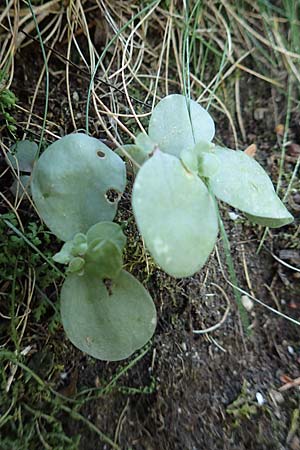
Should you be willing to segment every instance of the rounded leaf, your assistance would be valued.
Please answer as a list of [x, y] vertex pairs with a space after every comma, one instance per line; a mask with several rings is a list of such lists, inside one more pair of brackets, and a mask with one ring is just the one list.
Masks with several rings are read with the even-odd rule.
[[165, 272], [175, 277], [190, 276], [199, 270], [206, 261], [215, 244], [218, 230], [218, 223], [215, 208], [212, 200], [204, 183], [194, 174], [186, 170], [176, 157], [156, 151], [153, 157], [142, 166], [136, 178], [133, 189], [132, 204], [138, 227], [152, 256]]
[[120, 156], [124, 156], [124, 152], [121, 151], [123, 150], [127, 153], [128, 157], [129, 160], [129, 157], [132, 164], [134, 173], [135, 175], [138, 171], [139, 167], [142, 166], [145, 161], [149, 158], [149, 154], [142, 148], [134, 144], [127, 144], [120, 147], [117, 151]]
[[199, 175], [205, 177], [205, 178], [209, 178], [214, 175], [216, 175], [221, 168], [220, 160], [219, 159], [216, 154], [212, 153], [204, 153], [200, 155], [199, 154], [198, 160], [199, 168], [198, 166], [199, 174]]
[[73, 258], [72, 258], [69, 264], [67, 271], [71, 273], [73, 273], [78, 272], [83, 273], [84, 265], [85, 265], [85, 261], [83, 258], [79, 257], [75, 257]]
[[97, 275], [101, 279], [112, 279], [116, 278], [119, 274], [123, 263], [121, 250], [115, 243], [110, 240], [103, 240], [98, 238], [92, 241], [89, 245], [88, 250], [85, 256], [86, 265], [85, 266], [85, 272], [88, 273]]
[[101, 222], [94, 225], [88, 230], [87, 235], [87, 243], [89, 244], [96, 239], [105, 240], [110, 240], [116, 244], [119, 248], [121, 252], [122, 252], [126, 244], [126, 237], [123, 232], [121, 227], [117, 224], [112, 222]]
[[249, 156], [244, 152], [231, 150], [226, 148], [216, 147], [214, 152], [220, 161], [220, 170], [209, 178], [209, 182], [212, 190], [219, 199], [244, 212], [248, 215], [249, 219], [264, 226], [277, 227], [287, 224], [293, 221], [293, 217], [288, 211], [275, 192], [272, 182], [267, 174], [257, 161]]
[[213, 120], [207, 111], [196, 102], [190, 99], [190, 112], [189, 112], [186, 98], [182, 95], [174, 94], [166, 97], [159, 102], [154, 109], [150, 120], [148, 133], [151, 140], [158, 146], [161, 151], [175, 155], [179, 157], [182, 150], [187, 149], [191, 149], [200, 141], [211, 141], [215, 133], [215, 128]]
[[149, 154], [153, 152], [155, 148], [155, 144], [146, 133], [139, 133], [135, 138], [135, 142], [138, 147], [144, 151], [144, 153]]
[[85, 274], [80, 277], [74, 274], [68, 275], [62, 288], [61, 295], [61, 313], [62, 321], [66, 334], [73, 344], [81, 350], [98, 359], [111, 361], [115, 361], [124, 359], [146, 344], [153, 334], [156, 326], [156, 311], [152, 299], [141, 283], [124, 270], [108, 289], [102, 281], [96, 276]]
[[42, 218], [56, 236], [65, 241], [72, 239], [75, 234], [80, 232], [86, 233], [91, 226], [98, 222], [113, 220], [117, 207], [117, 202], [111, 202], [106, 195], [112, 190], [122, 193], [125, 187], [126, 181], [125, 165], [122, 159], [100, 141], [81, 133], [66, 136], [48, 147], [39, 159], [33, 170], [32, 191], [33, 199]]
[[24, 141], [19, 141], [11, 147], [11, 153], [7, 153], [7, 157], [11, 164], [14, 169], [28, 173], [31, 173], [36, 155], [38, 150], [38, 146], [35, 142], [27, 140], [22, 140]]

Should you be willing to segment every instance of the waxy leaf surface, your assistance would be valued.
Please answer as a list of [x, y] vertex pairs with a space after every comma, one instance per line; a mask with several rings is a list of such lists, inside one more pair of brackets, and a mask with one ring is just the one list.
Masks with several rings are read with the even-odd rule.
[[190, 99], [190, 114], [189, 112], [187, 102], [184, 96], [178, 94], [174, 94], [166, 97], [158, 103], [154, 109], [150, 119], [148, 132], [151, 140], [158, 146], [161, 151], [172, 154], [179, 157], [182, 150], [187, 149], [192, 149], [198, 141], [210, 141], [214, 138], [215, 128], [213, 120], [207, 111], [196, 102]]
[[110, 240], [96, 239], [90, 243], [88, 250], [85, 256], [85, 272], [88, 273], [97, 275], [100, 279], [113, 279], [117, 277], [121, 270], [122, 264], [123, 263], [121, 250], [115, 243]]
[[84, 134], [79, 133], [66, 136], [48, 147], [39, 159], [33, 170], [32, 191], [33, 199], [41, 216], [47, 225], [56, 236], [65, 241], [70, 240], [78, 232], [86, 233], [91, 226], [98, 222], [113, 220], [116, 212], [117, 202], [108, 201], [107, 193], [112, 190], [122, 193], [125, 187], [126, 181], [125, 165], [122, 159], [100, 141]]
[[11, 164], [14, 169], [22, 172], [31, 173], [36, 155], [38, 150], [38, 146], [35, 142], [27, 140], [22, 140], [24, 141], [19, 141], [11, 147], [11, 153], [7, 153], [7, 157]]
[[185, 169], [179, 159], [171, 155], [156, 151], [153, 157], [144, 164], [138, 173], [133, 188], [132, 204], [138, 227], [152, 256], [165, 272], [176, 277], [190, 276], [200, 269], [206, 261], [215, 244], [218, 230], [217, 216], [213, 202], [204, 183], [194, 174]]
[[80, 276], [69, 274], [64, 283], [61, 294], [61, 313], [63, 325], [67, 336], [76, 347], [94, 357], [103, 360], [114, 361], [124, 359], [146, 344], [153, 334], [156, 326], [156, 312], [154, 304], [150, 296], [141, 283], [125, 271], [122, 271], [117, 279], [112, 282], [108, 289], [99, 277], [86, 274]]
[[126, 238], [123, 232], [121, 227], [117, 224], [112, 222], [101, 222], [94, 225], [88, 230], [87, 235], [87, 241], [89, 245], [92, 241], [96, 239], [107, 240], [112, 240], [119, 248], [122, 252], [126, 243]]
[[254, 159], [250, 157], [244, 152], [231, 150], [226, 148], [216, 147], [214, 152], [220, 161], [220, 170], [214, 174], [209, 179], [210, 187], [216, 196], [223, 201], [240, 210], [246, 213], [251, 221], [265, 226], [274, 227], [278, 227], [289, 223], [293, 221], [293, 217], [288, 211], [277, 195], [270, 179], [262, 167]]

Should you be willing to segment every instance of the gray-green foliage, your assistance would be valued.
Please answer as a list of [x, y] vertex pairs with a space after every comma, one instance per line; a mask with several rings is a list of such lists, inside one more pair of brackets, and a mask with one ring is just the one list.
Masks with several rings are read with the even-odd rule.
[[153, 334], [156, 324], [156, 312], [152, 299], [141, 283], [123, 269], [112, 282], [108, 290], [103, 281], [96, 275], [87, 273], [82, 276], [69, 275], [64, 283], [61, 294], [61, 312], [64, 328], [71, 342], [85, 352], [99, 359], [108, 360], [120, 360], [129, 356], [136, 350], [144, 345]]
[[14, 169], [17, 171], [28, 173], [31, 173], [34, 163], [35, 158], [38, 151], [38, 146], [35, 142], [27, 140], [22, 140], [24, 141], [19, 141], [10, 149], [10, 153], [7, 154], [7, 158]]
[[133, 209], [139, 229], [149, 250], [158, 264], [169, 274], [178, 277], [191, 275], [203, 266], [215, 244], [218, 226], [216, 213], [212, 195], [245, 212], [248, 218], [254, 222], [265, 226], [276, 227], [290, 223], [293, 219], [275, 192], [271, 181], [261, 166], [252, 158], [242, 152], [218, 147], [211, 143], [214, 136], [214, 123], [210, 115], [202, 107], [192, 100], [187, 101], [185, 97], [175, 94], [165, 98], [154, 108], [149, 125], [148, 135], [136, 140], [135, 149], [131, 154], [134, 159], [134, 154], [143, 155], [143, 163], [137, 175], [133, 188], [132, 201]]
[[[111, 202], [108, 195], [111, 190], [121, 195], [124, 190], [126, 181], [126, 166], [120, 157], [97, 139], [79, 133], [66, 136], [48, 147], [34, 166], [31, 186], [33, 199], [40, 215], [54, 234], [65, 242], [60, 251], [54, 257], [55, 262], [67, 265], [67, 275], [61, 293], [61, 309], [63, 325], [70, 340], [79, 348], [97, 358], [107, 360], [119, 360], [127, 357], [147, 342], [153, 334], [156, 323], [156, 313], [152, 299], [142, 285], [123, 269], [122, 252], [127, 241], [120, 226], [112, 222], [116, 214], [118, 199]], [[156, 106], [150, 120], [148, 134], [138, 134], [133, 145], [124, 146], [126, 153], [135, 164], [136, 177], [132, 195], [132, 204], [138, 227], [153, 258], [167, 273], [176, 277], [191, 276], [204, 265], [216, 242], [218, 231], [218, 212], [214, 196], [243, 211], [250, 220], [262, 225], [276, 227], [290, 223], [293, 218], [278, 197], [268, 176], [258, 163], [244, 153], [215, 146], [212, 142], [215, 130], [214, 123], [207, 111], [193, 101], [177, 94], [166, 97]]]
[[85, 233], [91, 226], [100, 221], [113, 220], [117, 209], [117, 202], [110, 201], [107, 195], [111, 190], [121, 194], [125, 188], [126, 180], [126, 173], [123, 161], [111, 150], [99, 140], [80, 133], [65, 136], [48, 147], [39, 159], [34, 169], [31, 187], [33, 198], [40, 215], [51, 230], [61, 239], [65, 241], [72, 239], [75, 233], [80, 232]]
[[170, 274], [176, 277], [184, 277], [196, 272], [203, 266], [214, 246], [217, 235], [218, 225], [217, 216], [213, 202], [203, 181], [195, 174], [186, 170], [178, 158], [157, 150], [154, 155], [139, 171], [135, 181], [132, 202], [138, 224], [149, 250], [158, 264]]
[[110, 360], [122, 360], [144, 345], [153, 335], [156, 324], [156, 313], [154, 303], [143, 285], [122, 269], [123, 263], [122, 253], [127, 240], [120, 226], [112, 221], [116, 214], [118, 199], [112, 203], [108, 197], [110, 189], [122, 194], [126, 181], [125, 165], [121, 158], [97, 139], [79, 133], [66, 136], [48, 147], [34, 166], [31, 186], [33, 199], [40, 215], [54, 234], [65, 242], [60, 251], [54, 257], [55, 261], [67, 266], [67, 275], [61, 291], [61, 315], [64, 328], [70, 340], [80, 349], [99, 359]]

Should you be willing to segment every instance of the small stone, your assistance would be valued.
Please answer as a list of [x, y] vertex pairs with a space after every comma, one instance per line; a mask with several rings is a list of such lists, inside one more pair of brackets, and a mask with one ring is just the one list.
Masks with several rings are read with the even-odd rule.
[[265, 403], [265, 399], [264, 398], [260, 392], [257, 392], [256, 394], [256, 398], [259, 406], [261, 406]]
[[284, 397], [281, 392], [278, 391], [274, 389], [271, 389], [269, 393], [272, 400], [275, 404], [280, 404], [284, 403]]
[[292, 346], [288, 346], [287, 348], [289, 353], [292, 355], [294, 354], [294, 350]]
[[247, 295], [243, 295], [241, 298], [242, 304], [247, 311], [249, 312], [253, 309], [254, 303]]
[[257, 120], [263, 120], [267, 111], [268, 111], [267, 108], [258, 108], [254, 110], [254, 119]]
[[239, 218], [239, 215], [234, 212], [230, 211], [229, 213], [228, 211], [228, 214], [231, 220], [235, 221], [236, 220]]
[[79, 99], [79, 93], [78, 95], [77, 91], [74, 91], [72, 96], [74, 101], [74, 102], [78, 103]]
[[182, 342], [181, 345], [182, 350], [185, 352], [187, 351], [187, 346], [185, 342]]

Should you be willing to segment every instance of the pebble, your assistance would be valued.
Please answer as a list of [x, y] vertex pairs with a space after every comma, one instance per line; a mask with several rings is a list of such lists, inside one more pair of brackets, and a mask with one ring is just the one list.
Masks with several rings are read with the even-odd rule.
[[228, 214], [231, 220], [235, 221], [236, 220], [239, 218], [239, 215], [234, 212], [230, 211], [229, 213], [228, 211]]
[[265, 400], [263, 396], [260, 392], [257, 392], [256, 394], [256, 398], [259, 406], [262, 406], [265, 402]]
[[74, 101], [74, 102], [78, 103], [79, 99], [79, 95], [77, 91], [74, 91], [72, 96]]
[[187, 346], [185, 342], [182, 342], [181, 345], [182, 350], [185, 352], [187, 351]]
[[274, 403], [276, 404], [280, 404], [284, 403], [284, 398], [281, 392], [278, 391], [274, 389], [271, 389], [270, 392], [270, 396]]
[[241, 298], [242, 303], [245, 309], [249, 312], [253, 309], [254, 303], [247, 295], [243, 295]]

